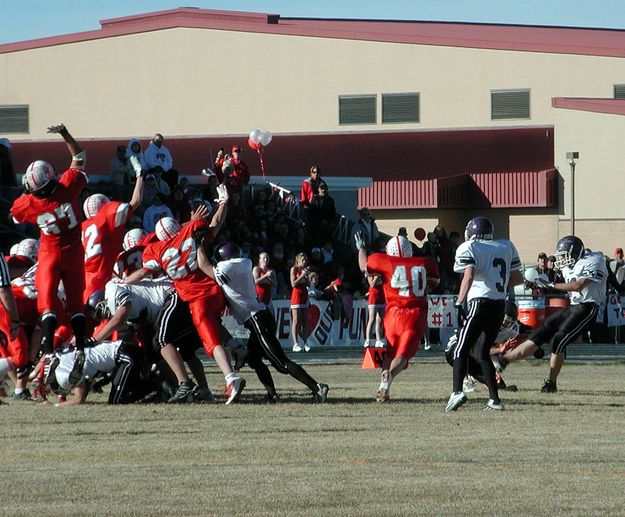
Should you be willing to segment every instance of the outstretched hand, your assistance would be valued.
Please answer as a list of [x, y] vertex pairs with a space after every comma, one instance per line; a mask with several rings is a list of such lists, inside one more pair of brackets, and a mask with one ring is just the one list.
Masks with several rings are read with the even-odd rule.
[[61, 124], [49, 126], [47, 129], [47, 133], [52, 134], [59, 134], [67, 131], [66, 127], [65, 125], [61, 123]]
[[354, 234], [354, 236], [355, 244], [357, 249], [361, 249], [365, 248], [365, 239], [363, 231], [359, 231]]
[[191, 213], [191, 215], [190, 220], [193, 221], [197, 220], [206, 219], [210, 214], [209, 210], [208, 209], [205, 204], [201, 204], [198, 208]]
[[222, 204], [226, 204], [229, 198], [229, 196], [227, 188], [224, 184], [221, 184], [216, 187], [218, 197], [217, 197], [214, 201], [221, 205]]

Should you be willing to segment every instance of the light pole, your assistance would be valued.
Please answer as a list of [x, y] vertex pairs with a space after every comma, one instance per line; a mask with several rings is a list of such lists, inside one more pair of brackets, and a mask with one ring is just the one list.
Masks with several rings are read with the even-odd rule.
[[575, 160], [579, 158], [579, 152], [566, 152], [566, 158], [570, 167], [570, 179], [571, 201], [571, 234], [575, 236], [575, 170], [576, 164]]

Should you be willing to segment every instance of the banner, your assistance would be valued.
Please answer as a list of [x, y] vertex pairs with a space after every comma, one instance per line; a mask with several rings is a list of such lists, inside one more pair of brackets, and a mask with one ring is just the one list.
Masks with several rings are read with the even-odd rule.
[[[367, 319], [367, 300], [354, 301], [348, 321], [334, 320], [330, 303], [326, 301], [311, 300], [311, 304], [308, 310], [308, 323], [309, 337], [308, 344], [312, 346], [348, 346], [352, 345], [361, 346], [364, 342], [364, 336]], [[457, 324], [457, 319], [453, 305], [456, 296], [428, 296], [429, 307], [428, 318], [428, 326], [436, 328], [455, 328]], [[273, 300], [272, 306], [277, 328], [277, 337], [284, 348], [290, 348], [292, 344], [290, 333], [291, 327], [290, 300]], [[243, 327], [238, 325], [232, 316], [226, 316], [222, 319], [225, 326], [235, 338], [246, 339], [250, 333]]]
[[[625, 325], [625, 314], [624, 310], [625, 301], [625, 297], [617, 294], [608, 294], [607, 301], [607, 312], [608, 326], [611, 327]], [[599, 313], [603, 317], [603, 305], [600, 309]], [[599, 314], [597, 319], [599, 321]]]

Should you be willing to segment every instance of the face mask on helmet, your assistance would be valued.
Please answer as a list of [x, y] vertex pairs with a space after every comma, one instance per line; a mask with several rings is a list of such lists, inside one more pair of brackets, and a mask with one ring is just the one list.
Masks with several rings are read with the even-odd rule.
[[465, 241], [477, 239], [486, 240], [492, 240], [494, 232], [494, 225], [487, 217], [475, 217], [468, 222], [465, 231]]
[[583, 242], [577, 236], [565, 236], [557, 242], [555, 255], [556, 259], [554, 265], [558, 269], [562, 269], [566, 267], [572, 268], [577, 261], [581, 259], [584, 255], [585, 248]]
[[86, 218], [88, 219], [94, 217], [103, 206], [111, 200], [108, 197], [102, 194], [93, 194], [87, 198], [83, 204], [83, 210]]
[[123, 242], [123, 246], [124, 252], [134, 247], [139, 245], [142, 240], [148, 235], [146, 231], [138, 228], [130, 230], [124, 235]]
[[57, 185], [57, 177], [53, 167], [48, 163], [42, 160], [38, 160], [31, 163], [24, 174], [23, 183], [28, 192], [38, 197], [47, 197], [53, 192]]
[[409, 240], [402, 236], [396, 236], [391, 238], [388, 242], [386, 246], [386, 251], [387, 255], [391, 256], [400, 257], [412, 257], [412, 246]]
[[89, 297], [88, 301], [88, 305], [92, 315], [93, 319], [99, 322], [106, 320], [111, 318], [111, 313], [108, 307], [108, 305], [104, 296], [104, 291], [96, 291]]
[[176, 220], [170, 217], [163, 217], [156, 223], [155, 230], [156, 235], [159, 240], [162, 241], [169, 239], [177, 235], [181, 228], [180, 223]]

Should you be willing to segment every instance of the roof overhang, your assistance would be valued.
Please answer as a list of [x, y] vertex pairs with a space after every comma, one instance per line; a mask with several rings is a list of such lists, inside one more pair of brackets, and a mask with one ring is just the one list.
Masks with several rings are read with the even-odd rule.
[[601, 98], [578, 98], [554, 97], [552, 100], [552, 106], [556, 108], [590, 112], [599, 113], [619, 115], [625, 115], [625, 99]]

